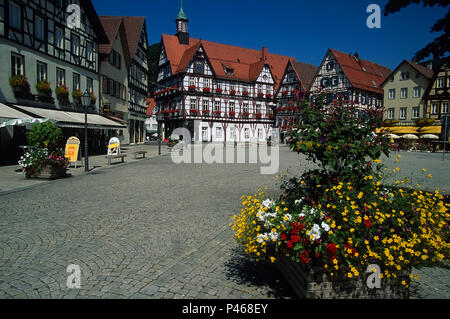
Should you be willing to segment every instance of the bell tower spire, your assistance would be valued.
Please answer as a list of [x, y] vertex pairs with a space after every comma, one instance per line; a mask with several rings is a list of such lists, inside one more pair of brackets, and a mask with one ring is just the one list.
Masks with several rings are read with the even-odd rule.
[[181, 0], [181, 6], [176, 21], [175, 19], [176, 25], [176, 34], [178, 37], [179, 43], [182, 44], [189, 45], [189, 41], [188, 24], [189, 21], [183, 9], [183, 0]]

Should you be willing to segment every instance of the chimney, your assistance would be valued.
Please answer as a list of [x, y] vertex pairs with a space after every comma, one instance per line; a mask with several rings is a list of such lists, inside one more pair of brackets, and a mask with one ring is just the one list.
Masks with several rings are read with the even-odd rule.
[[359, 62], [359, 56], [358, 52], [355, 52], [354, 55], [355, 59]]
[[267, 57], [267, 47], [263, 47], [262, 50], [262, 56], [261, 61], [266, 61]]

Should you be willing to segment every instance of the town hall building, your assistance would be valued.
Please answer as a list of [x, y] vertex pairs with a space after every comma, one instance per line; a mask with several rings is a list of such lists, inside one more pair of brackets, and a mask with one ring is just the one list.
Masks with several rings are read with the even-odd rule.
[[[176, 20], [176, 35], [163, 34], [161, 38], [159, 63], [157, 75], [157, 85], [154, 95], [157, 104], [156, 109], [160, 123], [164, 123], [166, 137], [176, 128], [183, 127], [190, 129], [192, 142], [235, 142], [265, 141], [271, 134], [271, 130], [275, 122], [275, 97], [287, 64], [294, 58], [269, 53], [265, 47], [260, 51], [191, 38], [188, 31], [188, 19], [182, 8]], [[199, 126], [194, 125], [194, 121], [201, 121]]]

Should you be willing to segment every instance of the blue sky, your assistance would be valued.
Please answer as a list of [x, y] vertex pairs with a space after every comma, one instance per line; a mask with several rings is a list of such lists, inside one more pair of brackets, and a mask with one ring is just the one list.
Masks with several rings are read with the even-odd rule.
[[[268, 52], [295, 57], [298, 61], [319, 65], [329, 47], [347, 53], [359, 52], [360, 57], [394, 69], [404, 59], [411, 59], [414, 54], [439, 35], [430, 33], [431, 27], [437, 19], [444, 17], [448, 9], [439, 7], [425, 8], [420, 5], [413, 5], [396, 14], [385, 17], [381, 14], [381, 29], [369, 29], [365, 24], [369, 15], [366, 11], [368, 4], [377, 4], [383, 9], [387, 0], [272, 0], [183, 0], [184, 10], [189, 19], [189, 30], [191, 37], [259, 50], [264, 46], [268, 47]], [[175, 34], [175, 20], [180, 8], [180, 0], [92, 0], [99, 15], [117, 15], [146, 16], [150, 44], [159, 42], [162, 33]]]

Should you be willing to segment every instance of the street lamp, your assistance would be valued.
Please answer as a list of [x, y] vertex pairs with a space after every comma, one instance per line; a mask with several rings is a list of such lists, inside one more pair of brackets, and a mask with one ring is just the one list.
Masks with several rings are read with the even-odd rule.
[[91, 93], [87, 90], [86, 90], [84, 94], [81, 97], [81, 102], [83, 107], [85, 111], [85, 161], [85, 172], [89, 172], [88, 153], [88, 135], [87, 116], [87, 110], [90, 105], [91, 105], [92, 101]]

